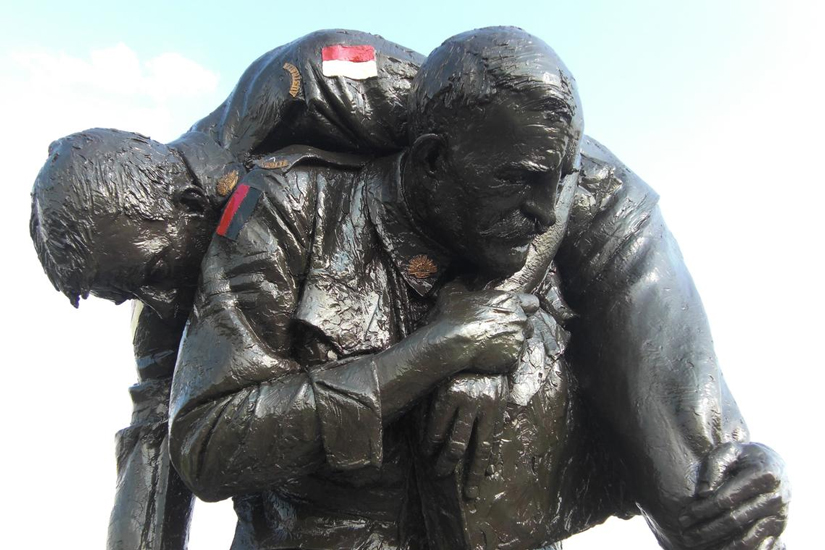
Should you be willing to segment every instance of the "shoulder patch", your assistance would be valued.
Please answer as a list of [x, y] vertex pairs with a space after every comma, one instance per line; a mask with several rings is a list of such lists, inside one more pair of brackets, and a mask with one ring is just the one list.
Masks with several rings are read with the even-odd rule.
[[374, 46], [368, 45], [339, 45], [325, 46], [322, 50], [322, 72], [325, 77], [344, 77], [354, 80], [364, 80], [378, 76]]
[[218, 235], [225, 237], [231, 240], [236, 240], [243, 226], [247, 222], [257, 203], [262, 193], [260, 189], [243, 183], [238, 184], [224, 209], [216, 231]]

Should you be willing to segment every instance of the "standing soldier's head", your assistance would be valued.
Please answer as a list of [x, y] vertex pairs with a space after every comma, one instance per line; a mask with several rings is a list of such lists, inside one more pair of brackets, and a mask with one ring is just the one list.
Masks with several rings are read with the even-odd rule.
[[576, 170], [583, 127], [581, 107], [573, 77], [552, 49], [539, 39], [513, 27], [495, 27], [468, 32], [450, 38], [430, 54], [413, 82], [409, 105], [411, 149], [406, 164], [404, 190], [414, 216], [431, 237], [477, 269], [497, 276], [516, 272], [524, 264], [530, 242], [555, 223], [555, 200], [562, 177]]

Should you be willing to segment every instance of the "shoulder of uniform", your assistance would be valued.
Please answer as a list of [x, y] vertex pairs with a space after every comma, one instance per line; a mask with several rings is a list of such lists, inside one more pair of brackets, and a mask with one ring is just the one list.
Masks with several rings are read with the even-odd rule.
[[[317, 170], [300, 168], [310, 168], [319, 156], [311, 150], [300, 152], [292, 150], [280, 157], [270, 156], [262, 160], [240, 179], [224, 207], [216, 231], [217, 235], [233, 240], [237, 239], [243, 227], [255, 216], [276, 217], [289, 226], [301, 229], [311, 226], [311, 221], [317, 189]], [[345, 165], [355, 167], [361, 165], [345, 159], [338, 159], [342, 162], [347, 161]], [[275, 223], [270, 219], [267, 224]]]
[[574, 295], [581, 295], [590, 285], [595, 283], [617, 256], [652, 219], [658, 202], [658, 196], [645, 182], [622, 163], [605, 147], [591, 138], [585, 137], [581, 145], [581, 171], [578, 186], [565, 237], [563, 248], [558, 257], [560, 266], [568, 273], [575, 273], [575, 277], [569, 276], [565, 282], [567, 291]]
[[239, 179], [225, 205], [216, 230], [217, 235], [236, 241], [245, 224], [249, 221], [260, 202], [266, 203], [265, 209], [273, 210], [297, 227], [309, 224], [315, 193], [314, 171], [305, 168], [330, 168], [334, 170], [352, 172], [359, 170], [369, 161], [370, 157], [350, 154], [331, 152], [308, 146], [297, 145], [287, 147], [252, 161], [251, 170]]
[[202, 132], [191, 130], [167, 145], [179, 154], [199, 186], [214, 196], [216, 201], [221, 202], [231, 193], [238, 181], [245, 172], [243, 165], [227, 150], [222, 147], [210, 136]]
[[623, 197], [648, 204], [655, 204], [658, 200], [658, 195], [638, 176], [623, 163], [606, 147], [591, 137], [585, 135], [582, 140], [581, 149], [582, 164], [577, 195], [573, 209], [573, 219], [591, 219], [600, 213], [610, 209]]
[[278, 170], [285, 174], [296, 167], [316, 165], [327, 166], [343, 169], [361, 169], [371, 158], [367, 156], [327, 151], [313, 147], [301, 145], [294, 145], [279, 150], [251, 162], [254, 166], [266, 170]]

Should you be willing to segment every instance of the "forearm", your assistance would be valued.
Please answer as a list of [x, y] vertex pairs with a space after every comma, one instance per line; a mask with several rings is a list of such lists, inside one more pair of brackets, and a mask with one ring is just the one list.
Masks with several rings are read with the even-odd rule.
[[414, 333], [400, 343], [375, 356], [377, 377], [380, 391], [383, 421], [386, 425], [412, 406], [417, 400], [427, 394], [444, 380], [460, 371], [469, 362], [465, 356], [470, 350], [457, 351], [449, 352], [444, 344], [447, 336], [443, 328], [437, 325], [430, 325]]
[[133, 343], [139, 381], [129, 389], [133, 403], [131, 424], [116, 435], [117, 463], [117, 485], [114, 504], [109, 524], [107, 548], [144, 548], [148, 550], [182, 550], [185, 546], [193, 497], [171, 466], [168, 454], [168, 407], [172, 373], [183, 324], [162, 321], [155, 313], [136, 301], [133, 311]]
[[152, 310], [139, 301], [133, 301], [132, 328], [133, 348], [138, 377], [141, 382], [151, 379], [170, 379], [173, 374], [177, 353], [185, 326], [185, 319], [162, 319]]
[[744, 423], [724, 384], [713, 349], [709, 327], [698, 295], [675, 242], [657, 212], [622, 253], [616, 257], [600, 283], [580, 305], [583, 315], [572, 328], [585, 338], [573, 339], [573, 351], [586, 397], [615, 438], [619, 453], [629, 473], [631, 489], [638, 503], [656, 521], [671, 526], [681, 508], [694, 496], [697, 464], [715, 446], [735, 435], [725, 431], [743, 430]]
[[[360, 356], [307, 369], [297, 368], [276, 378], [225, 392], [213, 399], [188, 401], [180, 405], [171, 425], [171, 450], [174, 462], [182, 476], [198, 495], [205, 500], [216, 500], [273, 486], [287, 479], [305, 475], [325, 463], [337, 469], [357, 468], [370, 464], [380, 465], [382, 428], [443, 379], [460, 369], [437, 352], [440, 337], [437, 330], [426, 327], [379, 354]], [[177, 382], [177, 396], [185, 393], [185, 377]], [[193, 366], [185, 360], [184, 368]]]
[[209, 502], [245, 493], [261, 491], [287, 478], [301, 475], [318, 467], [323, 462], [323, 450], [319, 425], [312, 388], [306, 374], [291, 374], [281, 377], [274, 383], [267, 382], [243, 388], [222, 397], [206, 402], [173, 417], [170, 427], [170, 452], [176, 468], [186, 482], [199, 497]]
[[118, 460], [115, 502], [109, 523], [107, 549], [138, 548], [149, 550], [181, 550], [185, 549], [190, 516], [193, 504], [193, 496], [171, 465], [168, 456], [168, 428], [166, 420], [133, 425], [119, 432], [116, 439]]
[[[583, 176], [570, 228], [557, 258], [568, 301], [580, 316], [568, 325], [572, 335], [569, 357], [588, 408], [604, 430], [612, 457], [622, 464], [620, 480], [626, 485], [628, 502], [635, 501], [646, 513], [664, 548], [672, 549], [696, 546], [690, 540], [712, 540], [711, 547], [718, 547], [718, 530], [709, 539], [687, 535], [683, 523], [685, 510], [707, 497], [708, 482], [700, 483], [702, 472], [725, 473], [718, 455], [738, 446], [721, 443], [748, 441], [747, 427], [721, 375], [703, 308], [674, 239], [667, 230], [656, 205], [656, 194], [598, 142], [583, 140]], [[738, 464], [730, 466], [737, 479], [751, 475], [763, 480], [764, 463], [749, 473], [736, 471]], [[733, 513], [731, 502], [723, 500], [721, 509]]]

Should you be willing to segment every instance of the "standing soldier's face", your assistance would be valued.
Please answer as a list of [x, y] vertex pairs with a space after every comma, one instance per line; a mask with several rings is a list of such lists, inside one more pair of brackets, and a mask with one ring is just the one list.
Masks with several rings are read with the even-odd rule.
[[570, 143], [569, 128], [561, 123], [549, 120], [545, 112], [520, 108], [515, 99], [503, 98], [464, 118], [467, 122], [448, 135], [441, 179], [444, 184], [437, 186], [438, 200], [442, 206], [438, 219], [440, 242], [483, 271], [493, 275], [508, 275], [523, 267], [531, 241], [555, 223], [555, 204], [562, 173], [562, 163]]

